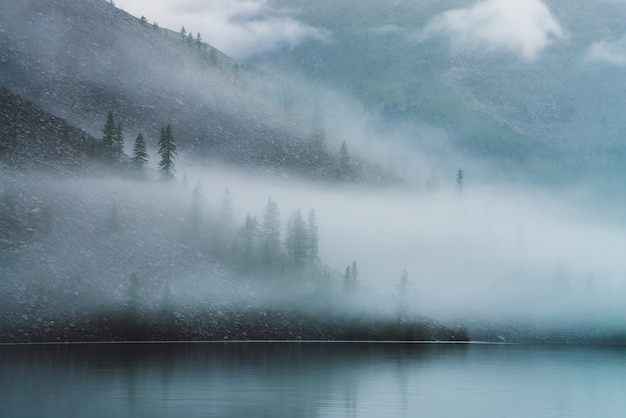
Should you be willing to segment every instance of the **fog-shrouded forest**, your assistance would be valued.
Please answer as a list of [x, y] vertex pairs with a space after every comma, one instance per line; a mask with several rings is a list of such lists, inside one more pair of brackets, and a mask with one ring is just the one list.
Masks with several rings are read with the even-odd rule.
[[[382, 5], [383, 1], [367, 1], [351, 15], [351, 5], [283, 0], [260, 4], [255, 18], [233, 8], [230, 24], [255, 29], [253, 23], [297, 25], [282, 40], [226, 41], [211, 30], [201, 35], [197, 18], [174, 28], [105, 0], [11, 0], [0, 6], [0, 342], [144, 340], [458, 340], [622, 343], [625, 336], [626, 267], [620, 253], [626, 242], [621, 109], [626, 109], [614, 83], [620, 76], [620, 37], [626, 25], [615, 22], [604, 28], [602, 19], [615, 11], [615, 2], [598, 0], [593, 10], [578, 0], [568, 9], [559, 1], [531, 1], [524, 7], [488, 0], [467, 7], [455, 2]], [[506, 40], [496, 41], [502, 22], [514, 25]], [[469, 19], [492, 29], [483, 33], [462, 24]]]

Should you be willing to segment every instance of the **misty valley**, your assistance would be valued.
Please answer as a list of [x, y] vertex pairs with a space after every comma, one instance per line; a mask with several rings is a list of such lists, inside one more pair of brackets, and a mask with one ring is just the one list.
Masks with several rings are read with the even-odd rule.
[[626, 322], [626, 171], [624, 70], [626, 66], [626, 6], [622, 0], [339, 0], [114, 0], [3, 0], [0, 4], [0, 417], [334, 416], [620, 417], [624, 409]]
[[[472, 17], [492, 7], [495, 15], [508, 19], [503, 3], [485, 0], [466, 10], [436, 11], [419, 4], [390, 7], [390, 20], [409, 12], [424, 29], [421, 35], [404, 33], [403, 26], [376, 26], [357, 14], [350, 25], [338, 29], [329, 17], [344, 10], [338, 5], [312, 9], [300, 4], [302, 39], [288, 49], [258, 44], [255, 49], [232, 49], [235, 59], [189, 29], [171, 30], [144, 16], [135, 17], [108, 1], [30, 0], [1, 6], [0, 67], [0, 341], [5, 342], [172, 340], [369, 340], [622, 343], [624, 339], [624, 270], [618, 250], [624, 246], [621, 151], [611, 124], [599, 123], [595, 141], [577, 141], [574, 113], [590, 116], [573, 97], [587, 93], [573, 89], [567, 106], [561, 90], [550, 91], [528, 112], [546, 112], [546, 119], [517, 114], [509, 109], [516, 98], [527, 108], [534, 93], [515, 90], [529, 82], [546, 83], [554, 76], [545, 60], [566, 36], [541, 0], [530, 3], [551, 25], [535, 28], [547, 42], [534, 44], [524, 37], [512, 39], [529, 50], [498, 43], [464, 58], [441, 31], [457, 31], [455, 12]], [[509, 83], [510, 95], [498, 102], [476, 72], [482, 58], [489, 64], [487, 77], [497, 84], [516, 71], [528, 80]], [[342, 60], [365, 48], [387, 65], [371, 64], [367, 81], [356, 63], [347, 83]], [[596, 55], [566, 77], [602, 77]], [[408, 72], [406, 59], [390, 51], [424, 54], [421, 64]], [[278, 2], [262, 6], [269, 15], [279, 13]], [[576, 37], [571, 42], [583, 57], [584, 42]], [[471, 51], [489, 40], [463, 46]], [[362, 12], [379, 7], [371, 0]]]
[[[383, 296], [362, 286], [357, 261], [347, 259], [345, 273], [325, 264], [318, 253], [325, 240], [319, 234], [315, 209], [305, 212], [294, 205], [312, 203], [317, 199], [330, 199], [321, 188], [316, 193], [300, 190], [304, 185], [274, 184], [267, 180], [256, 179], [256, 192], [248, 192], [238, 197], [237, 191], [247, 192], [251, 180], [224, 172], [204, 172], [186, 175], [184, 180], [157, 181], [117, 178], [67, 179], [41, 176], [41, 172], [3, 177], [3, 184], [8, 186], [3, 195], [2, 214], [5, 221], [2, 319], [3, 341], [203, 340], [326, 339], [467, 339], [467, 330], [451, 329], [420, 318], [409, 297], [408, 274], [397, 272], [397, 283], [389, 284], [391, 294]], [[261, 189], [287, 200], [292, 214], [286, 217], [272, 197], [261, 197]], [[232, 187], [213, 186], [216, 177], [222, 179], [232, 176]]]
[[[130, 157], [128, 163], [99, 163], [106, 174], [93, 173], [73, 178], [41, 171], [3, 172], [1, 210], [3, 224], [2, 281], [2, 338], [4, 342], [51, 341], [168, 340], [473, 340], [505, 342], [621, 342], [624, 289], [618, 284], [619, 270], [612, 270], [613, 252], [598, 252], [595, 245], [620, 248], [624, 238], [604, 225], [585, 225], [585, 241], [577, 241], [580, 220], [557, 203], [535, 196], [493, 196], [494, 191], [467, 186], [462, 177], [435, 191], [420, 193], [403, 188], [374, 190], [342, 185], [323, 185], [224, 168], [189, 165], [180, 173], [164, 179], [159, 171], [150, 168], [138, 178]], [[589, 255], [583, 260], [575, 256], [582, 252]]]
[[[463, 169], [445, 184], [431, 172], [422, 191], [402, 183], [376, 188], [350, 180], [356, 171], [345, 141], [339, 151], [338, 163], [326, 181], [313, 181], [212, 162], [208, 165], [178, 154], [175, 127], [162, 126], [157, 143], [148, 147], [142, 133], [129, 142], [111, 110], [102, 124], [102, 139], [81, 137], [90, 169], [77, 176], [44, 168], [3, 170], [0, 209], [2, 224], [2, 342], [126, 341], [303, 340], [453, 341], [621, 343], [623, 336], [623, 290], [611, 253], [597, 250], [596, 245], [620, 247], [625, 239], [608, 225], [581, 223], [582, 212], [566, 209], [560, 201], [532, 191], [509, 193], [500, 188], [468, 184]], [[68, 128], [57, 128], [53, 134], [68, 142]], [[584, 226], [585, 241], [577, 238]]]

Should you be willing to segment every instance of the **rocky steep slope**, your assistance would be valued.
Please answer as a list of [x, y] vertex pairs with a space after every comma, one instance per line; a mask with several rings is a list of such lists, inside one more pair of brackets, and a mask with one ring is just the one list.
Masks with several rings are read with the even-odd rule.
[[49, 169], [55, 172], [61, 171], [79, 173], [88, 168], [89, 164], [89, 159], [88, 155], [89, 145], [94, 139], [85, 132], [69, 124], [64, 120], [49, 114], [37, 106], [23, 99], [4, 88], [0, 87], [0, 165], [10, 168], [28, 168]]
[[[208, 44], [183, 41], [180, 35], [129, 15], [103, 0], [76, 1], [72, 0], [9, 0], [0, 5], [0, 85], [58, 117], [98, 138], [109, 110], [123, 126], [127, 141], [131, 141], [141, 131], [149, 144], [156, 145], [161, 127], [171, 124], [181, 152], [198, 159], [214, 159], [242, 166], [259, 167], [272, 171], [287, 172], [294, 176], [328, 180], [335, 178], [339, 162], [337, 145], [327, 144], [311, 129], [310, 122], [298, 120], [270, 100], [257, 93], [241, 76], [245, 69]], [[378, 169], [371, 177], [365, 168], [361, 174], [362, 178], [378, 178], [382, 174]]]

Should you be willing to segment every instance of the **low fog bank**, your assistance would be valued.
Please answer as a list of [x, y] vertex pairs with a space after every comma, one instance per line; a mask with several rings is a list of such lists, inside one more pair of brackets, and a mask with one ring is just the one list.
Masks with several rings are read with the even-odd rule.
[[[216, 311], [278, 306], [302, 309], [305, 305], [316, 306], [330, 294], [333, 306], [353, 305], [363, 312], [389, 311], [400, 317], [431, 317], [448, 323], [467, 326], [489, 337], [506, 333], [497, 327], [525, 326], [546, 331], [567, 329], [579, 332], [620, 332], [624, 327], [625, 268], [617, 251], [626, 244], [625, 225], [600, 221], [591, 211], [571, 206], [569, 196], [473, 185], [471, 173], [465, 173], [463, 188], [459, 188], [454, 176], [441, 177], [438, 188], [429, 192], [404, 188], [382, 190], [341, 186], [331, 187], [213, 167], [180, 166], [177, 181], [170, 183], [104, 178], [67, 179], [33, 174], [2, 173], [2, 282], [4, 298], [18, 294], [27, 300], [12, 300], [12, 307], [28, 305], [33, 300], [43, 300], [52, 309], [97, 310], [137, 303], [140, 309], [157, 312], [171, 305], [190, 311], [210, 307]], [[238, 237], [249, 219], [261, 224], [270, 198], [278, 206], [282, 252], [288, 225], [297, 211], [305, 217], [312, 208], [317, 216], [320, 267], [309, 281], [307, 273], [290, 271], [287, 263], [272, 272], [256, 265], [237, 265]], [[356, 265], [357, 271], [351, 292], [345, 294], [347, 275]], [[225, 219], [230, 224], [233, 240], [226, 240]], [[496, 331], [485, 330], [485, 324], [492, 324]], [[27, 311], [22, 315], [45, 315]]]
[[[253, 71], [242, 75], [251, 88], [283, 110], [288, 117], [299, 121], [304, 125], [308, 124], [316, 135], [321, 135], [326, 146], [332, 152], [339, 152], [342, 142], [346, 144], [348, 151], [356, 164], [377, 164], [404, 182], [417, 187], [422, 187], [431, 176], [439, 171], [453, 170], [463, 162], [467, 165], [468, 157], [454, 147], [453, 138], [445, 129], [414, 118], [409, 121], [388, 120], [380, 111], [370, 109], [348, 92], [326, 84], [319, 80], [313, 81], [297, 74], [287, 74], [272, 68], [271, 73], [257, 72]], [[473, 169], [485, 180], [488, 175], [488, 163], [472, 160]]]
[[[253, 85], [260, 86], [293, 114], [324, 130], [329, 145], [336, 148], [343, 140], [355, 156], [377, 161], [403, 180], [397, 189], [378, 190], [309, 187], [268, 182], [266, 186], [249, 188], [249, 179], [237, 177], [229, 181], [234, 196], [249, 196], [263, 190], [291, 210], [298, 207], [315, 207], [320, 219], [320, 257], [341, 273], [353, 259], [358, 261], [361, 285], [398, 300], [398, 280], [405, 268], [409, 276], [408, 300], [411, 310], [453, 320], [471, 318], [475, 320], [535, 324], [541, 328], [577, 327], [621, 329], [622, 325], [625, 268], [617, 251], [625, 242], [624, 200], [614, 192], [621, 189], [619, 177], [606, 175], [612, 170], [589, 156], [578, 155], [576, 150], [561, 150], [563, 154], [515, 155], [512, 160], [470, 157], [470, 150], [461, 151], [448, 131], [417, 120], [389, 120], [343, 92], [288, 74], [273, 80], [257, 79]], [[458, 191], [457, 178], [460, 168], [464, 175], [462, 192]]]
[[566, 193], [559, 195], [538, 191], [509, 190], [472, 184], [471, 173], [466, 174], [463, 192], [458, 191], [456, 181], [450, 176], [441, 180], [438, 190], [432, 192], [399, 190], [370, 190], [341, 188], [331, 189], [309, 185], [259, 179], [252, 181], [247, 177], [224, 172], [194, 172], [189, 178], [199, 177], [204, 185], [217, 178], [227, 184], [242, 217], [244, 210], [259, 214], [265, 196], [270, 195], [279, 205], [284, 216], [299, 208], [314, 207], [319, 219], [320, 258], [340, 272], [354, 260], [358, 262], [361, 284], [393, 297], [402, 270], [406, 269], [409, 275], [411, 305], [413, 309], [440, 316], [460, 316], [467, 313], [486, 318], [512, 317], [519, 316], [532, 319], [573, 318], [617, 319], [622, 312], [620, 300], [623, 296], [625, 267], [617, 251], [626, 244], [624, 224], [603, 221], [589, 208], [574, 207], [571, 202], [578, 199]]

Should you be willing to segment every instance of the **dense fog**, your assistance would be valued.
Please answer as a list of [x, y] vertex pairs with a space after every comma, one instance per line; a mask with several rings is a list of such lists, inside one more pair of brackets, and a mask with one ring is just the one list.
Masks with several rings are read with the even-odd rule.
[[[70, 311], [71, 318], [125, 311], [145, 316], [166, 311], [181, 321], [193, 311], [251, 310], [277, 306], [344, 314], [343, 308], [397, 317], [428, 318], [474, 329], [491, 324], [514, 327], [529, 323], [548, 329], [575, 329], [585, 333], [622, 332], [625, 266], [619, 252], [626, 244], [622, 197], [611, 194], [620, 177], [603, 179], [610, 169], [592, 178], [583, 175], [603, 165], [590, 156], [585, 171], [576, 166], [576, 149], [536, 155], [508, 143], [507, 155], [474, 152], [443, 122], [420, 115], [396, 115], [386, 107], [369, 106], [352, 91], [302, 73], [276, 70], [259, 58], [259, 66], [245, 68], [221, 54], [215, 63], [189, 55], [176, 67], [177, 44], [168, 42], [167, 59], [159, 61], [142, 47], [159, 48], [140, 26], [130, 26], [144, 37], [139, 45], [123, 40], [133, 32], [112, 34], [115, 46], [98, 57], [112, 68], [133, 55], [157, 64], [146, 71], [129, 71], [123, 83], [111, 88], [118, 76], [108, 68], [102, 77], [94, 70], [100, 61], [81, 64], [79, 71], [54, 67], [69, 63], [72, 51], [51, 49], [22, 38], [26, 28], [11, 29], [22, 35], [19, 52], [45, 71], [61, 76], [56, 93], [36, 89], [47, 83], [46, 77], [34, 78], [21, 87], [30, 100], [40, 99], [45, 111], [65, 116], [99, 141], [105, 120], [90, 94], [109, 85], [103, 101], [124, 125], [124, 155], [113, 165], [96, 158], [90, 168], [77, 174], [55, 169], [55, 162], [46, 163], [51, 170], [21, 170], [0, 166], [0, 248], [4, 321], [51, 321], [55, 313]], [[512, 18], [513, 2], [482, 1], [470, 8], [437, 14], [410, 43], [425, 44], [442, 38], [456, 47], [511, 53], [525, 66], [534, 64], [552, 45], [566, 42], [566, 34], [542, 1], [531, 1], [521, 10], [544, 23]], [[260, 39], [257, 46], [232, 41], [242, 57], [250, 57], [250, 47], [272, 50], [286, 43], [286, 50], [306, 40], [327, 46], [331, 35], [324, 30], [289, 20], [287, 11], [262, 4], [277, 26], [296, 25], [295, 38]], [[163, 181], [158, 170], [157, 130], [169, 122], [179, 145], [174, 181]], [[492, 8], [518, 26], [512, 39], [499, 41], [465, 26], [464, 20], [478, 21]], [[146, 177], [136, 178], [120, 167], [129, 159], [135, 136], [145, 132], [150, 161]], [[79, 104], [56, 99], [77, 73], [81, 84]], [[277, 248], [264, 238], [270, 204], [276, 204]], [[596, 61], [616, 44], [595, 44], [587, 59]], [[457, 38], [468, 31], [471, 45], [459, 44]], [[50, 16], [45, 24], [56, 28], [58, 16]], [[488, 20], [492, 35], [503, 28]], [[555, 149], [568, 142], [544, 142]], [[68, 34], [50, 31], [61, 39]]]
[[[455, 190], [455, 180], [450, 176], [442, 179], [437, 190], [429, 193], [415, 189], [379, 190], [332, 188], [270, 180], [261, 181], [233, 174], [208, 172], [196, 174], [204, 186], [214, 184], [217, 177], [232, 193], [240, 220], [247, 212], [260, 215], [265, 196], [271, 196], [286, 215], [299, 208], [315, 208], [319, 218], [320, 256], [331, 268], [341, 271], [355, 259], [360, 267], [361, 284], [384, 294], [392, 295], [403, 269], [410, 273], [411, 307], [428, 314], [451, 315], [470, 313], [494, 319], [502, 315], [516, 315], [549, 319], [553, 316], [568, 315], [582, 319], [602, 314], [616, 315], [623, 286], [624, 267], [617, 255], [625, 240], [623, 226], [615, 222], [604, 222], [594, 209], [575, 207], [576, 197], [539, 191], [512, 190], [503, 186], [485, 187], [471, 182], [471, 172], [465, 175], [465, 188], [462, 194]], [[212, 199], [217, 202], [223, 186], [214, 188]]]
[[[166, 298], [183, 309], [202, 309], [210, 305], [236, 308], [291, 303], [303, 296], [315, 305], [317, 282], [303, 283], [297, 274], [287, 273], [288, 285], [268, 279], [272, 274], [235, 268], [230, 257], [235, 241], [218, 234], [226, 189], [232, 199], [232, 232], [243, 227], [246, 215], [262, 220], [268, 197], [279, 207], [281, 241], [286, 237], [287, 220], [298, 208], [305, 214], [314, 208], [319, 229], [319, 257], [332, 282], [328, 291], [336, 294], [338, 305], [355, 303], [343, 291], [344, 269], [355, 261], [358, 266], [358, 305], [367, 310], [394, 309], [398, 296], [398, 284], [404, 269], [408, 274], [408, 288], [403, 295], [408, 311], [446, 321], [539, 322], [550, 328], [601, 326], [608, 329], [621, 328], [624, 266], [618, 253], [626, 241], [621, 223], [600, 221], [591, 210], [571, 205], [577, 199], [567, 195], [472, 184], [471, 171], [464, 174], [464, 190], [458, 191], [453, 176], [441, 177], [438, 189], [429, 192], [414, 188], [370, 189], [366, 187], [327, 186], [223, 168], [185, 167], [181, 162], [177, 182], [165, 185], [153, 180], [142, 182], [114, 178], [54, 179], [39, 174], [4, 175], [2, 192], [5, 216], [12, 204], [28, 212], [26, 239], [4, 265], [6, 294], [29, 283], [52, 298], [62, 295], [91, 308], [106, 309], [127, 303], [134, 273], [139, 277], [141, 304], [158, 308]], [[192, 219], [195, 204], [200, 217]]]

